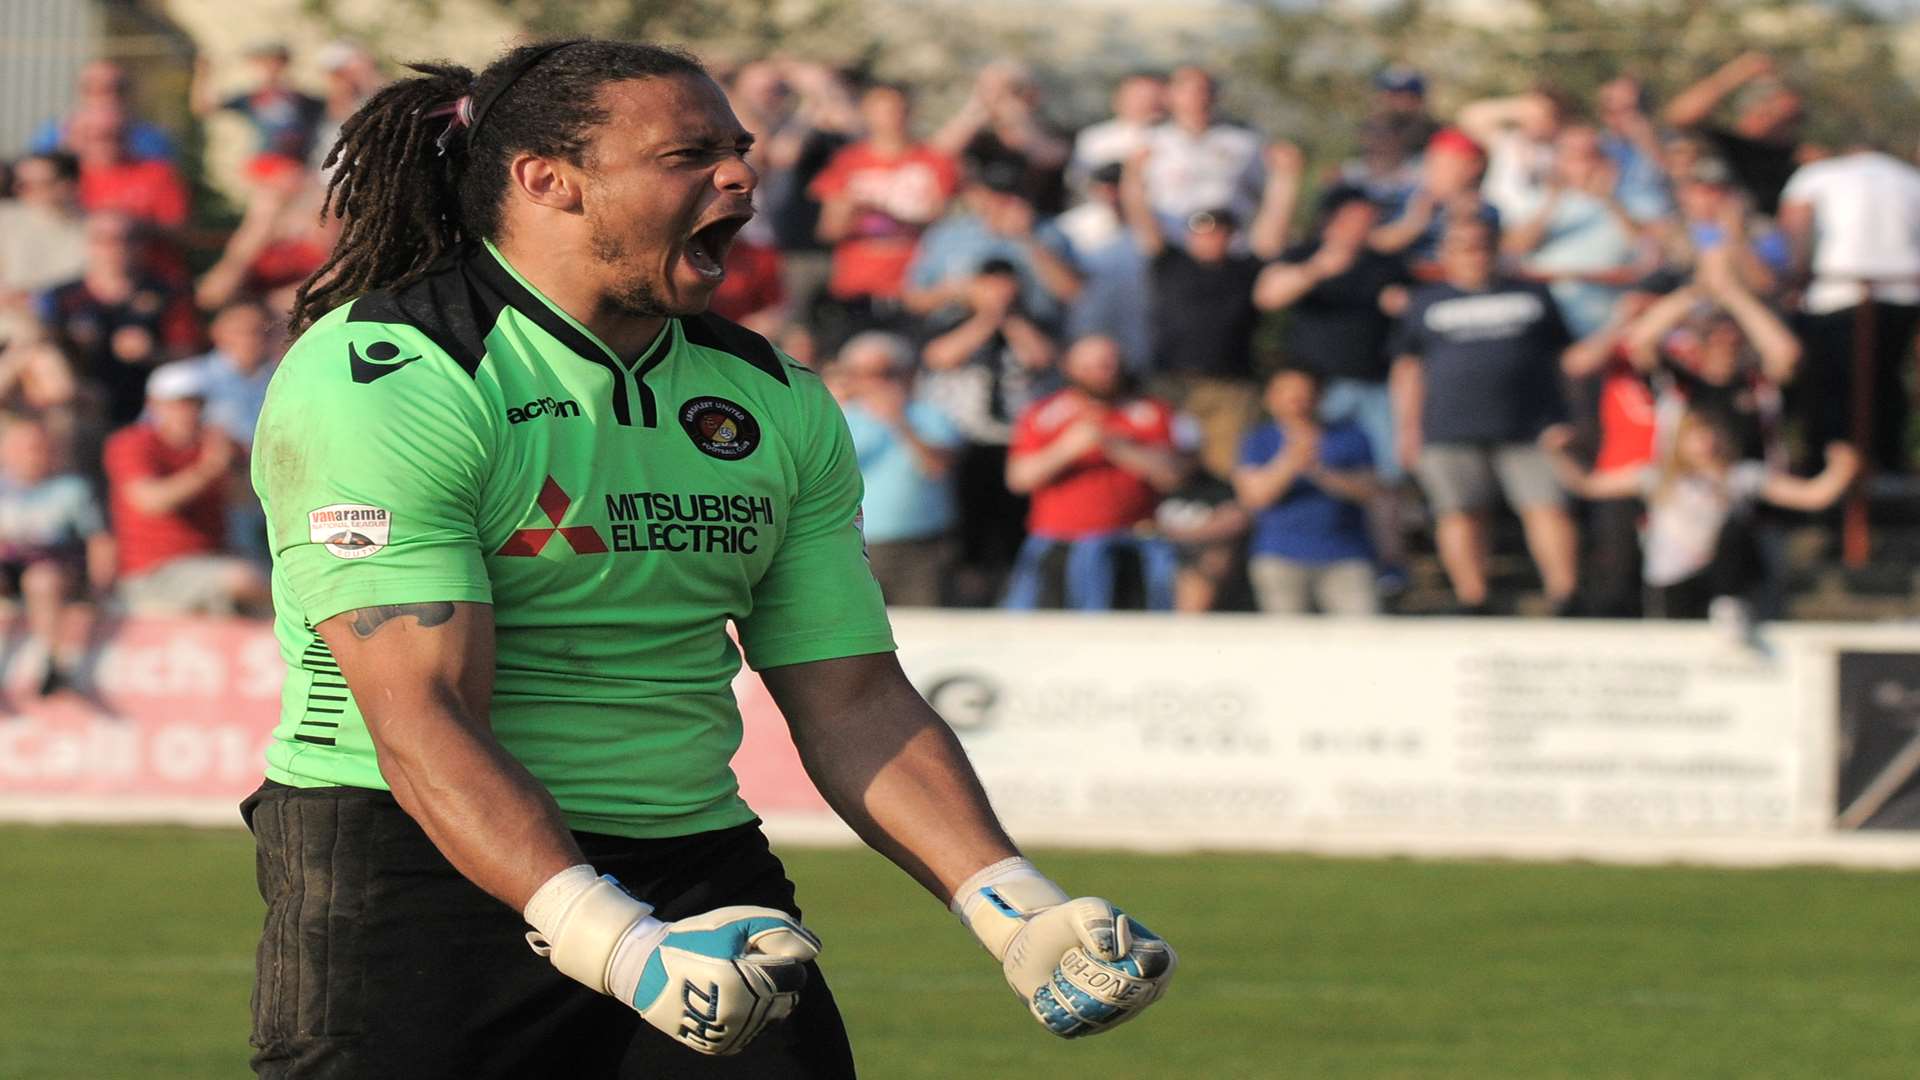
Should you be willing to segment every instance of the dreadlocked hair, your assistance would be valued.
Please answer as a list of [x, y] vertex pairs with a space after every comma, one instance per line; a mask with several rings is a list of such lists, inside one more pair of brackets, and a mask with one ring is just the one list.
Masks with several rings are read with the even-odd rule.
[[[327, 261], [299, 287], [290, 321], [296, 334], [333, 308], [368, 292], [405, 286], [466, 243], [498, 237], [509, 184], [508, 165], [520, 153], [584, 164], [596, 129], [610, 119], [599, 92], [609, 83], [665, 76], [707, 74], [697, 59], [682, 50], [650, 44], [583, 39], [527, 45], [511, 50], [478, 73], [445, 62], [407, 65], [420, 75], [385, 86], [345, 122], [323, 165], [332, 172], [321, 213], [343, 219], [343, 229]], [[451, 131], [447, 107], [468, 94], [479, 104], [474, 126]]]

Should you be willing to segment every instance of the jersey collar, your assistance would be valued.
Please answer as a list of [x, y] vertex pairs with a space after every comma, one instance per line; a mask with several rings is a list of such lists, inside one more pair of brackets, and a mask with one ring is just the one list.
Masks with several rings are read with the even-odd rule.
[[504, 281], [492, 274], [512, 305], [571, 350], [594, 363], [626, 370], [649, 370], [665, 357], [663, 347], [674, 336], [677, 319], [667, 318], [656, 337], [631, 365], [624, 363], [618, 354], [581, 323], [555, 304], [521, 275], [489, 239], [481, 242], [490, 258], [482, 261], [483, 269], [491, 264], [504, 272]]

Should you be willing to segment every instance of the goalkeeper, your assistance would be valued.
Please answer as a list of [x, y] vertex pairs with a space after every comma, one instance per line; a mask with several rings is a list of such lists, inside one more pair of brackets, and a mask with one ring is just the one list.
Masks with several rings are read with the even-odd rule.
[[583, 40], [518, 47], [479, 73], [437, 64], [383, 90], [347, 121], [331, 154], [328, 208], [343, 230], [329, 262], [300, 290], [293, 319], [301, 335], [271, 384], [252, 460], [272, 537], [277, 635], [289, 670], [263, 785], [241, 808], [256, 839], [265, 916], [253, 1002], [254, 1070], [270, 1077], [845, 1077], [854, 1071], [844, 1027], [814, 960], [820, 948], [728, 767], [740, 738], [729, 622], [785, 715], [807, 771], [831, 805], [867, 841], [954, 908], [1038, 1022], [1061, 1037], [1095, 1033], [1131, 1018], [1164, 992], [1176, 961], [1165, 943], [1102, 899], [1073, 899], [1022, 859], [1000, 827], [951, 733], [904, 678], [859, 533], [860, 480], [845, 424], [821, 383], [754, 334], [705, 313], [733, 237], [752, 214], [751, 142], [716, 85], [689, 55], [648, 45]]

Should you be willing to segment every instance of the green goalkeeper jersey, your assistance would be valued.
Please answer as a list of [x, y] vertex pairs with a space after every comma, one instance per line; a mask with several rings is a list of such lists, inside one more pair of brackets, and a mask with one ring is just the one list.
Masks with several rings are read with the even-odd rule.
[[860, 537], [861, 480], [845, 422], [821, 381], [754, 334], [714, 316], [673, 319], [641, 357], [627, 364], [534, 289], [488, 244], [399, 290], [371, 293], [326, 315], [297, 340], [272, 381], [254, 444], [253, 478], [270, 526], [277, 636], [289, 671], [266, 774], [284, 785], [385, 788], [372, 742], [348, 686], [314, 626], [339, 613], [376, 605], [462, 600], [493, 605], [497, 656], [490, 724], [499, 741], [552, 792], [573, 829], [637, 837], [682, 835], [750, 821], [729, 765], [742, 731], [731, 683], [741, 660], [726, 627], [733, 620], [748, 662], [758, 669], [890, 650], [895, 646]]

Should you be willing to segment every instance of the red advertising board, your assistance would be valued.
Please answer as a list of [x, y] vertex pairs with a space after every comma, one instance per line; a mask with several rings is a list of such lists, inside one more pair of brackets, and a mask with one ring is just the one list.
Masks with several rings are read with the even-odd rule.
[[[203, 803], [210, 818], [235, 805], [261, 781], [265, 747], [277, 718], [283, 670], [276, 642], [268, 625], [238, 619], [127, 620], [112, 631], [97, 657], [91, 696], [63, 693], [42, 701], [31, 690], [34, 662], [23, 656], [10, 665], [0, 721], [0, 794], [13, 803], [85, 801], [97, 813], [122, 800], [130, 817], [139, 817], [141, 805]], [[824, 811], [824, 804], [802, 771], [783, 721], [758, 677], [744, 669], [736, 682], [747, 738], [734, 763], [749, 803], [763, 813]]]

